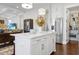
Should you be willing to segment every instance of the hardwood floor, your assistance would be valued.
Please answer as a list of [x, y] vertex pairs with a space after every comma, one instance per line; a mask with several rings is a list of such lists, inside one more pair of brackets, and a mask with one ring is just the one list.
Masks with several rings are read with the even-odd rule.
[[77, 41], [70, 41], [67, 45], [57, 44], [56, 45], [56, 52], [52, 54], [57, 55], [79, 55], [79, 42]]

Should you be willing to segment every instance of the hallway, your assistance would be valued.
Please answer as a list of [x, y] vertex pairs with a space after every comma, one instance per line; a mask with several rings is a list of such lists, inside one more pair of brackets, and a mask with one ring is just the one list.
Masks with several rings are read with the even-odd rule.
[[77, 41], [70, 41], [67, 45], [57, 44], [56, 45], [56, 50], [57, 48], [56, 53], [53, 54], [56, 55], [79, 55], [79, 42]]

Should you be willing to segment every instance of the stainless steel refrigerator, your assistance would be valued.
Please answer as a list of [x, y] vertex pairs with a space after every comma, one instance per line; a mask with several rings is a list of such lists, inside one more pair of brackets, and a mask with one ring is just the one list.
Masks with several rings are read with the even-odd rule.
[[63, 39], [63, 18], [61, 17], [57, 18], [56, 17], [55, 24], [55, 30], [57, 34], [56, 35], [56, 42], [58, 43], [62, 43]]

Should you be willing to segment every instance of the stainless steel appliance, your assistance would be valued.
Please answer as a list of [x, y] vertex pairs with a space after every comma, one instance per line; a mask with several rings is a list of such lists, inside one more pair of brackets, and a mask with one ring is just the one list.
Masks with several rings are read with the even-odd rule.
[[63, 18], [61, 17], [57, 18], [56, 17], [55, 26], [55, 30], [57, 34], [56, 35], [56, 42], [58, 43], [62, 43], [63, 39], [62, 41], [63, 37]]

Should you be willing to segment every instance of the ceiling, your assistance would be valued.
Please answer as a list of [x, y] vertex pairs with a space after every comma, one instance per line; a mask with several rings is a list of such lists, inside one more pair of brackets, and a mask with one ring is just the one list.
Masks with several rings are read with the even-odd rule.
[[[11, 17], [13, 15], [14, 16], [19, 15], [23, 15], [23, 13], [27, 10], [21, 7], [21, 3], [0, 3], [0, 17]], [[18, 8], [17, 9], [17, 7], [18, 7]]]
[[[13, 8], [20, 10], [21, 11], [26, 11], [26, 9], [22, 8], [22, 4], [21, 6], [22, 3], [2, 3], [4, 4], [0, 4], [6, 6]], [[17, 7], [18, 7], [19, 8], [17, 8]]]
[[[3, 6], [8, 7], [13, 9], [13, 8], [18, 10], [24, 12], [29, 9], [25, 9], [21, 7], [23, 6], [21, 4], [23, 3], [0, 3], [0, 6]], [[38, 8], [38, 5], [46, 5], [50, 3], [33, 3], [33, 7], [34, 9], [37, 5]], [[18, 8], [17, 9], [17, 7], [18, 7]]]
[[[33, 3], [33, 8], [31, 9], [26, 9], [22, 8], [21, 4], [23, 3], [0, 3], [0, 17], [1, 15], [5, 17], [6, 16], [10, 16], [12, 14], [13, 15], [17, 15], [17, 14], [21, 15], [19, 14], [23, 15], [24, 13], [34, 9], [37, 8], [41, 8], [43, 6], [49, 5], [49, 3]], [[17, 9], [17, 7], [18, 7], [18, 8]], [[40, 7], [40, 6], [41, 6], [41, 7]]]
[[[16, 9], [16, 10], [24, 12], [25, 10], [25, 9], [21, 7], [21, 3], [0, 3], [0, 6], [3, 7], [11, 9]], [[18, 7], [18, 8], [17, 9], [17, 7]]]
[[[24, 13], [28, 10], [23, 8], [22, 8], [21, 4], [23, 3], [0, 3], [0, 14], [9, 13], [17, 14], [22, 13]], [[33, 3], [33, 9], [32, 10], [37, 7], [40, 7], [37, 5], [47, 5], [49, 3]], [[74, 7], [68, 8], [70, 11], [79, 10], [79, 6]], [[18, 8], [17, 9], [17, 7], [18, 7]]]

